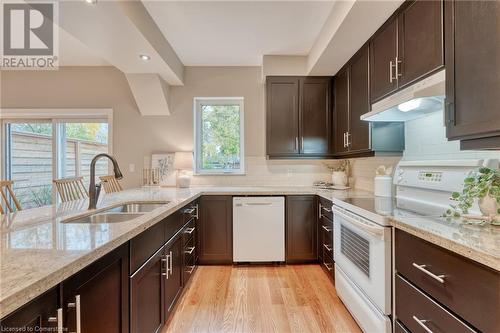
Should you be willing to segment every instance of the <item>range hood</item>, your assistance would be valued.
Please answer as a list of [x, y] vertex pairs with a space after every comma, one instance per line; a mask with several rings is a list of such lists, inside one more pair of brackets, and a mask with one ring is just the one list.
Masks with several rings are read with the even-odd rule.
[[445, 93], [445, 71], [444, 69], [426, 78], [395, 93], [384, 99], [372, 104], [371, 109], [372, 111], [361, 116], [361, 120], [373, 122], [403, 122], [419, 118], [429, 113], [442, 110]]

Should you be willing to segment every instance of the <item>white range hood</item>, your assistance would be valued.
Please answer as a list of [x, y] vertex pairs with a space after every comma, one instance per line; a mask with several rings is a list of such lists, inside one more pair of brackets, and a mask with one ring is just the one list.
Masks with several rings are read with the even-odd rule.
[[373, 104], [371, 108], [372, 111], [361, 116], [361, 120], [373, 122], [402, 122], [419, 118], [429, 113], [442, 110], [445, 93], [445, 69], [436, 73], [428, 77], [393, 94], [388, 97]]

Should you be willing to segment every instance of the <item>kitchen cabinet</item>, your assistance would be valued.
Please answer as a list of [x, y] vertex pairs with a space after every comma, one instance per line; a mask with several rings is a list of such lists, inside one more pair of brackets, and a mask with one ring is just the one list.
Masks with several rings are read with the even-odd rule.
[[320, 263], [323, 269], [327, 274], [329, 278], [333, 280], [334, 276], [333, 244], [333, 223], [332, 202], [326, 199], [319, 197], [318, 200], [318, 227], [317, 232], [318, 238], [317, 247], [319, 264]]
[[62, 283], [62, 296], [65, 323], [65, 327], [71, 332], [110, 332], [124, 333], [129, 331], [129, 248], [127, 243], [88, 266]]
[[316, 262], [318, 257], [317, 254], [317, 219], [318, 215], [317, 204], [317, 200], [316, 196], [310, 195], [294, 195], [286, 197], [286, 263]]
[[369, 49], [367, 44], [358, 51], [335, 77], [334, 92], [335, 90], [335, 156], [341, 157], [346, 156], [363, 154], [367, 155], [371, 155], [370, 128], [370, 123], [360, 120], [360, 116], [370, 111], [369, 94]]
[[198, 238], [197, 240], [199, 252], [199, 264], [232, 264], [232, 196], [203, 196], [200, 201], [200, 218], [197, 222]]
[[331, 98], [332, 90], [330, 77], [267, 77], [266, 83], [267, 115], [266, 132], [267, 130], [266, 146], [268, 158], [318, 158], [331, 156], [332, 148], [332, 123]]
[[59, 319], [62, 323], [62, 309], [59, 308], [58, 295], [58, 288], [56, 287], [46, 292], [6, 317], [1, 320], [0, 325], [0, 332], [28, 332], [51, 331], [56, 332]]
[[164, 318], [167, 319], [173, 309], [174, 305], [180, 294], [183, 286], [183, 244], [181, 235], [176, 236], [170, 241], [165, 246], [164, 258], [166, 259], [165, 265], [166, 269], [164, 295]]
[[163, 299], [166, 270], [165, 248], [161, 247], [158, 251], [151, 256], [130, 278], [130, 287], [131, 291], [130, 300], [130, 325], [132, 333], [153, 333], [158, 332], [164, 322]]
[[483, 332], [500, 332], [500, 320], [497, 314], [500, 304], [500, 273], [445, 249], [416, 237], [400, 230], [395, 231], [395, 266], [399, 282], [396, 286], [396, 314], [398, 319], [413, 332], [417, 324], [413, 318], [414, 315], [421, 319], [430, 319], [431, 325], [435, 322], [450, 328], [449, 332], [469, 331], [462, 321], [455, 318], [459, 317]]
[[500, 41], [500, 32], [498, 28], [500, 24], [500, 1], [445, 1], [445, 26], [446, 36], [445, 40], [446, 56], [446, 99], [445, 103], [446, 131], [449, 140], [461, 140], [461, 149], [500, 149], [500, 102], [498, 96], [500, 89]]
[[386, 22], [374, 35], [370, 41], [370, 92], [371, 104], [406, 86], [443, 68], [444, 64], [443, 12], [443, 1], [435, 1], [415, 0], [406, 2]]

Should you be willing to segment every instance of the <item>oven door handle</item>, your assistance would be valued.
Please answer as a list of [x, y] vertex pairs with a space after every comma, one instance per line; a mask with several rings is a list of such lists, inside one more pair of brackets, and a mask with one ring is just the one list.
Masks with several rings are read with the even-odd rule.
[[333, 207], [334, 214], [338, 215], [343, 218], [347, 220], [348, 222], [353, 224], [357, 227], [369, 233], [382, 239], [384, 239], [384, 230], [385, 228], [381, 226], [374, 226], [367, 224], [370, 223], [370, 224], [373, 222], [362, 222], [352, 217], [351, 217], [338, 209], [334, 208]]

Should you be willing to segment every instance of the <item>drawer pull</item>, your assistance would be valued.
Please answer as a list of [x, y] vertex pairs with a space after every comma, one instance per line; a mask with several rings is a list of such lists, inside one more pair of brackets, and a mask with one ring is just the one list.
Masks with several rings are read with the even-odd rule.
[[413, 266], [424, 273], [436, 280], [440, 282], [440, 283], [444, 283], [445, 282], [444, 277], [445, 279], [445, 275], [436, 275], [428, 270], [424, 268], [427, 266], [425, 265], [419, 265], [415, 263], [412, 263]]
[[329, 263], [324, 262], [323, 265], [325, 266], [328, 271], [332, 271], [333, 269], [333, 265]]
[[330, 232], [332, 231], [332, 229], [327, 227], [328, 226], [322, 225], [322, 227], [325, 231]]
[[195, 249], [195, 247], [188, 247], [188, 249], [184, 251], [186, 254], [192, 254]]
[[332, 247], [327, 244], [323, 244], [323, 245], [326, 249], [327, 251], [331, 252], [332, 251]]
[[196, 267], [194, 264], [189, 270], [186, 270], [186, 273], [191, 274], [192, 274], [194, 270]]
[[413, 318], [426, 332], [431, 333], [435, 333], [424, 324], [427, 322], [428, 322], [428, 320], [424, 320], [420, 319], [415, 316], [413, 316]]
[[190, 228], [186, 228], [185, 233], [188, 234], [192, 234], [194, 232], [195, 228], [196, 227], [192, 227]]
[[60, 309], [57, 309], [57, 313], [56, 317], [49, 317], [48, 320], [49, 323], [57, 323], [57, 333], [63, 333], [63, 318], [62, 308], [58, 308]]
[[184, 214], [192, 215], [196, 210], [196, 208], [194, 207], [190, 207], [192, 208], [187, 208], [182, 211], [183, 215]]

